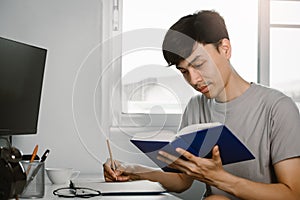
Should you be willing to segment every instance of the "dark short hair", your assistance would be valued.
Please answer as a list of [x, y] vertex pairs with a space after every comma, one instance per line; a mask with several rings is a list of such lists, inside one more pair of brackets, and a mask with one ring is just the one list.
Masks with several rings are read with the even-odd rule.
[[225, 23], [223, 17], [219, 15], [216, 11], [208, 10], [204, 10], [194, 14], [188, 15], [181, 18], [173, 25], [170, 28], [167, 32], [164, 39], [162, 47], [163, 51], [163, 55], [169, 66], [173, 65], [177, 65], [183, 60], [187, 58], [192, 52], [193, 46], [196, 41], [201, 43], [205, 45], [206, 44], [219, 43], [220, 40], [225, 38], [229, 39], [229, 37]]

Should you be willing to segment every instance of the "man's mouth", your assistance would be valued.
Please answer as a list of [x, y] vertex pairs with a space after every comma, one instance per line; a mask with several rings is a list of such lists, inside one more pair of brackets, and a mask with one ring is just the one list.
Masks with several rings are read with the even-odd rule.
[[209, 88], [208, 87], [209, 83], [206, 83], [206, 84], [199, 87], [197, 87], [197, 90], [202, 93], [206, 93], [209, 92]]
[[208, 85], [204, 85], [206, 86], [202, 86], [197, 90], [200, 90], [198, 91], [202, 93], [206, 93], [210, 90], [208, 90]]

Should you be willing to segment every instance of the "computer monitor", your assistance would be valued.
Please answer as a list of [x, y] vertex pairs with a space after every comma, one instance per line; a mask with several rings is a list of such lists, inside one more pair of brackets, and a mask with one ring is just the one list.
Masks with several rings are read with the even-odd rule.
[[38, 122], [42, 87], [43, 83], [44, 70], [46, 61], [47, 50], [45, 49], [19, 42], [9, 39], [0, 37], [0, 136], [9, 135], [32, 134], [36, 134]]

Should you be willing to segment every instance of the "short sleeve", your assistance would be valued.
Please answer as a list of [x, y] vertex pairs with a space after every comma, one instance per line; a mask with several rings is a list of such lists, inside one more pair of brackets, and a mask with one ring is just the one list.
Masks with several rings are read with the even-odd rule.
[[299, 111], [296, 105], [291, 98], [285, 96], [276, 101], [271, 110], [271, 117], [270, 124], [271, 130], [270, 139], [271, 151], [272, 163], [274, 164], [278, 162], [286, 159], [300, 156], [300, 118]]

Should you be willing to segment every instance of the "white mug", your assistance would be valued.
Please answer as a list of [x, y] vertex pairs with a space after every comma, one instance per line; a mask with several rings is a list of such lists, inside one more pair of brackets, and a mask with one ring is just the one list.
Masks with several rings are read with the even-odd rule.
[[46, 168], [46, 172], [49, 179], [53, 184], [65, 184], [69, 182], [69, 181], [78, 177], [80, 173], [80, 171], [76, 171], [72, 168]]

